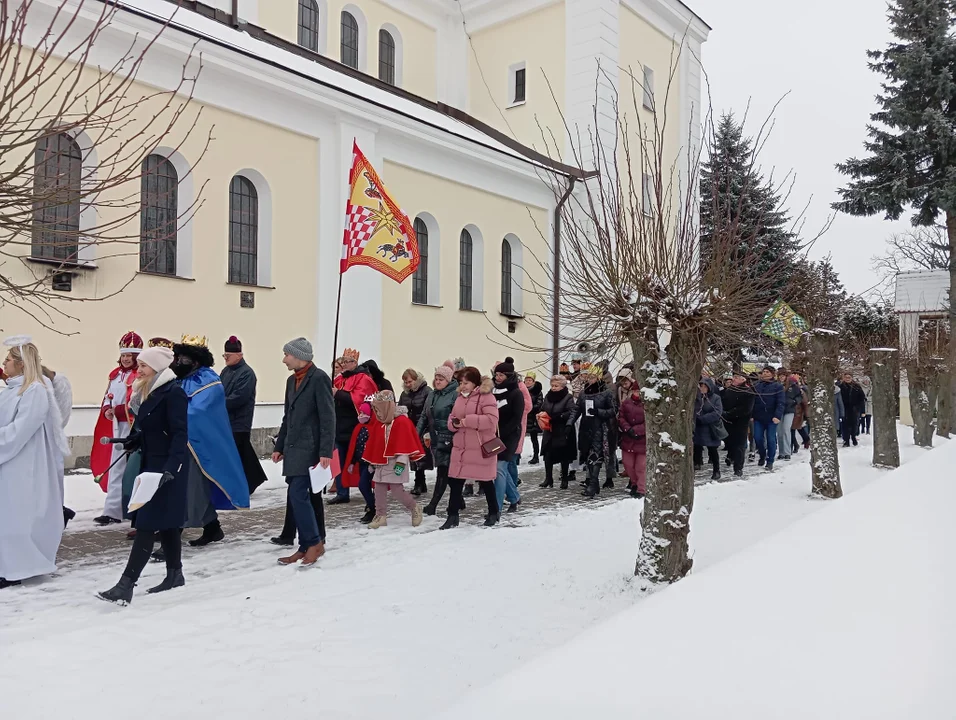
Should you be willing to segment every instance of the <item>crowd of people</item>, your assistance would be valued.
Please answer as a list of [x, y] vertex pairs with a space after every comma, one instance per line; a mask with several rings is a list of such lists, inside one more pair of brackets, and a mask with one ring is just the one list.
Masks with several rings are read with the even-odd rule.
[[[646, 492], [645, 408], [630, 364], [611, 375], [607, 361], [590, 364], [577, 355], [543, 386], [535, 372], [520, 373], [509, 356], [484, 372], [459, 358], [438, 364], [430, 378], [410, 367], [402, 375], [399, 395], [374, 359], [362, 362], [358, 350], [346, 349], [333, 365], [331, 375], [315, 365], [310, 341], [299, 337], [283, 346], [283, 362], [288, 370], [283, 417], [271, 455], [288, 484], [285, 523], [272, 543], [295, 548], [278, 563], [311, 567], [325, 552], [325, 506], [351, 503], [351, 489], [357, 488], [365, 507], [357, 520], [374, 530], [388, 525], [390, 496], [406, 509], [413, 526], [438, 513], [447, 493], [442, 530], [456, 528], [468, 497], [485, 496], [484, 526], [491, 527], [521, 507], [519, 468], [527, 436], [532, 448], [531, 465], [544, 464], [543, 489], [561, 489], [579, 484], [583, 497], [595, 498], [623, 474], [631, 497], [642, 498]], [[183, 586], [182, 529], [202, 529], [188, 544], [199, 548], [225, 539], [218, 512], [249, 508], [250, 497], [267, 479], [251, 440], [257, 381], [236, 336], [225, 341], [222, 372], [218, 375], [205, 337], [185, 336], [178, 342], [126, 333], [120, 340], [118, 364], [109, 373], [94, 439], [91, 467], [105, 494], [103, 513], [94, 519], [99, 525], [131, 521], [129, 559], [116, 585], [98, 594], [101, 599], [127, 605], [149, 558], [166, 563], [166, 577], [149, 594]], [[64, 431], [73, 401], [68, 379], [42, 365], [38, 348], [27, 338], [12, 338], [3, 365], [6, 387], [0, 394], [0, 589], [52, 571], [62, 532], [74, 513], [63, 505], [64, 458], [70, 454]], [[726, 445], [726, 463], [740, 477], [747, 457], [767, 469], [809, 445], [807, 390], [799, 374], [767, 367], [756, 378], [735, 370], [719, 385], [709, 376], [702, 377], [694, 409], [694, 464], [701, 470], [705, 448], [714, 480], [721, 476], [720, 447]], [[835, 388], [834, 411], [847, 445], [869, 429], [869, 388], [847, 377]], [[151, 496], [132, 502], [147, 477], [155, 480]], [[430, 498], [421, 506], [418, 499], [429, 496], [426, 475], [431, 470], [435, 478]], [[34, 477], [35, 483], [10, 483], [9, 477]]]

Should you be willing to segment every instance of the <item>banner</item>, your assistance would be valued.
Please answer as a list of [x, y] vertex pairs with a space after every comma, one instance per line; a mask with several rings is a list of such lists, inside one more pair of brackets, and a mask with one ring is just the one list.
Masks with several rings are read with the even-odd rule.
[[770, 337], [779, 341], [788, 346], [797, 346], [801, 336], [809, 329], [807, 322], [800, 316], [795, 313], [789, 305], [780, 299], [765, 315], [762, 327], [762, 332]]
[[351, 266], [362, 265], [378, 271], [400, 284], [415, 272], [420, 263], [419, 249], [413, 224], [388, 193], [376, 172], [357, 145], [353, 142], [353, 161], [349, 179], [350, 190], [346, 208], [346, 223], [340, 272], [344, 274]]

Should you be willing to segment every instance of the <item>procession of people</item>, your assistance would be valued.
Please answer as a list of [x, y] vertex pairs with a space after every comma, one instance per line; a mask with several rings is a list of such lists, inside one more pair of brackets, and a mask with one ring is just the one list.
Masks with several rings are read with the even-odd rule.
[[[373, 531], [389, 525], [389, 500], [397, 500], [417, 527], [426, 515], [445, 514], [441, 530], [454, 529], [476, 488], [484, 498], [484, 526], [492, 527], [522, 506], [518, 468], [528, 436], [532, 450], [529, 464], [543, 463], [545, 488], [567, 490], [574, 484], [584, 498], [596, 498], [623, 474], [628, 494], [639, 499], [647, 492], [646, 412], [632, 366], [626, 365], [612, 376], [609, 362], [590, 363], [579, 355], [548, 380], [546, 393], [535, 371], [520, 372], [510, 356], [483, 371], [459, 358], [440, 362], [429, 376], [410, 367], [403, 372], [399, 397], [375, 360], [362, 361], [359, 351], [348, 347], [334, 362], [331, 375], [314, 364], [312, 343], [300, 336], [281, 348], [288, 375], [281, 424], [270, 455], [288, 484], [285, 525], [272, 542], [295, 550], [278, 558], [279, 564], [312, 567], [326, 552], [325, 506], [351, 503], [350, 489], [357, 487], [365, 508], [355, 518]], [[105, 495], [103, 512], [93, 520], [102, 526], [131, 521], [129, 559], [116, 585], [97, 594], [100, 599], [126, 605], [149, 559], [165, 562], [166, 579], [146, 592], [155, 594], [183, 586], [182, 537], [184, 529], [202, 529], [187, 544], [199, 548], [225, 540], [218, 513], [250, 508], [250, 496], [268, 479], [251, 439], [257, 392], [257, 376], [245, 359], [241, 340], [233, 335], [224, 342], [220, 375], [205, 337], [185, 335], [177, 343], [157, 336], [147, 342], [131, 330], [119, 338], [117, 366], [110, 370], [95, 429], [90, 465]], [[6, 385], [0, 395], [0, 588], [53, 572], [63, 529], [74, 513], [63, 505], [64, 460], [70, 453], [64, 430], [73, 401], [68, 379], [42, 365], [38, 348], [26, 337], [8, 339], [3, 368]], [[751, 458], [768, 470], [809, 445], [807, 389], [799, 374], [768, 366], [757, 376], [736, 368], [719, 385], [705, 373], [694, 406], [694, 464], [701, 471], [705, 453], [715, 481], [721, 478], [720, 447], [735, 476], [742, 476], [749, 443], [755, 450]], [[835, 389], [835, 412], [846, 445], [868, 430], [868, 378], [861, 385], [848, 373]], [[13, 478], [32, 477], [33, 483], [12, 483]], [[434, 478], [430, 498], [426, 472]]]

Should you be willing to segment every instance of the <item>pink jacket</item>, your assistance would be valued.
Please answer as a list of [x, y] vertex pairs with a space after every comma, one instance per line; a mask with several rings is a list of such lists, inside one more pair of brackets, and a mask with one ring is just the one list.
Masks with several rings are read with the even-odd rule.
[[[484, 378], [481, 387], [466, 398], [459, 394], [448, 420], [448, 428], [453, 434], [453, 443], [448, 476], [457, 479], [487, 481], [494, 480], [496, 476], [497, 456], [485, 458], [480, 447], [495, 437], [498, 424], [498, 412], [497, 403], [492, 393], [493, 385], [489, 378]], [[462, 419], [462, 427], [456, 429], [451, 422], [455, 418]]]
[[527, 430], [527, 424], [528, 416], [532, 409], [532, 402], [529, 390], [523, 380], [519, 380], [519, 387], [524, 399], [524, 413], [521, 426], [521, 433], [519, 443], [517, 447], [517, 453], [519, 456], [522, 454]]

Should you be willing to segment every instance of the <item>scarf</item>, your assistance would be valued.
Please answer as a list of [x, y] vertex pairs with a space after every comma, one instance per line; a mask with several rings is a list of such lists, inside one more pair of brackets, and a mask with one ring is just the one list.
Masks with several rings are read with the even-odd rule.
[[298, 369], [294, 371], [295, 383], [295, 390], [298, 391], [308, 372], [312, 366], [311, 362], [302, 368]]

